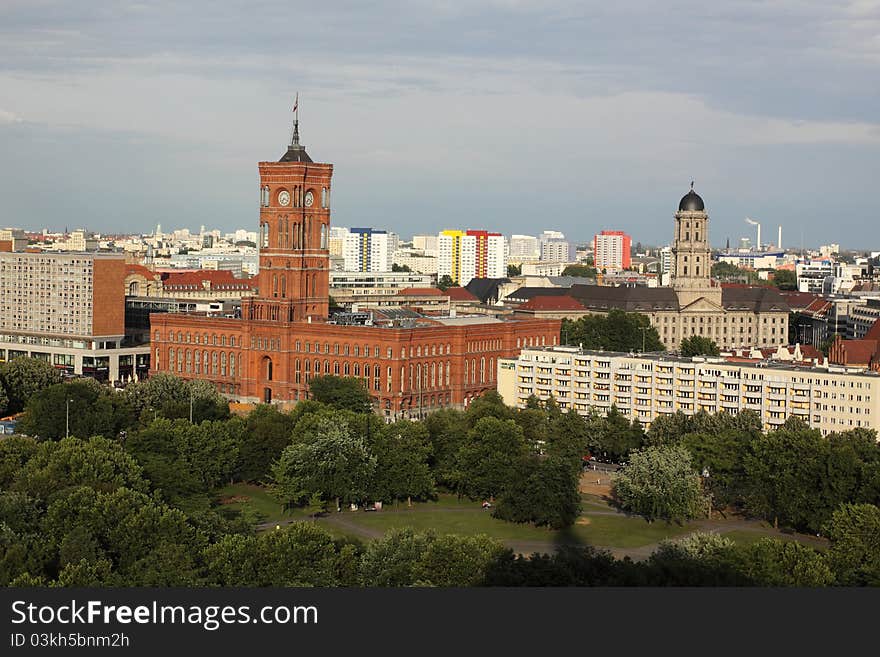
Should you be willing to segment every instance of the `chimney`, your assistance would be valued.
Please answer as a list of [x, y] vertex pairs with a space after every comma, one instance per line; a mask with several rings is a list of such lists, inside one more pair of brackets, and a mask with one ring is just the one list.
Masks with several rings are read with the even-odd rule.
[[782, 226], [780, 225], [779, 224], [778, 229], [777, 250], [781, 250], [782, 248], [781, 237], [782, 239]]

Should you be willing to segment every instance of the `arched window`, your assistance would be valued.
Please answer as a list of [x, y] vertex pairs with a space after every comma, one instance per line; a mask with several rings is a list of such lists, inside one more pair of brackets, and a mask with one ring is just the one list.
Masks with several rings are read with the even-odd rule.
[[485, 357], [482, 357], [480, 363], [480, 381], [481, 383], [485, 383], [485, 368], [486, 362]]
[[128, 292], [130, 296], [138, 296], [140, 288], [138, 281], [132, 281], [129, 285], [129, 292]]
[[286, 298], [287, 277], [282, 277], [281, 282], [281, 296], [282, 298]]
[[321, 226], [320, 241], [321, 239], [320, 245], [320, 249], [324, 249], [328, 248], [327, 243], [327, 227], [324, 223]]

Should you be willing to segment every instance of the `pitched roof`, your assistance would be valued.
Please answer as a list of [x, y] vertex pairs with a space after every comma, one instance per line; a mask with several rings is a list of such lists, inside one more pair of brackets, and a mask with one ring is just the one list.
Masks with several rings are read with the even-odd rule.
[[126, 276], [134, 274], [138, 274], [144, 276], [145, 278], [152, 279], [158, 275], [156, 273], [139, 264], [126, 264]]
[[567, 311], [571, 310], [578, 311], [585, 311], [585, 306], [570, 296], [561, 296], [539, 295], [533, 297], [518, 307], [518, 310], [545, 311]]
[[746, 287], [732, 286], [722, 286], [722, 306], [728, 310], [735, 310], [742, 309], [754, 312], [782, 311], [788, 312], [790, 307], [775, 288], [764, 286], [750, 286]]
[[822, 296], [814, 293], [795, 291], [780, 291], [779, 294], [788, 304], [791, 310], [799, 310], [806, 309], [818, 300], [825, 300]]
[[206, 280], [209, 284], [211, 290], [251, 290], [253, 286], [253, 278], [238, 279], [234, 277], [231, 271], [225, 270], [197, 270], [199, 271], [176, 272], [162, 272], [163, 289], [168, 290], [190, 290], [203, 288]]
[[667, 310], [679, 310], [678, 298], [674, 290], [669, 287], [661, 287], [651, 288], [643, 286], [627, 287], [615, 287], [577, 284], [571, 287], [569, 291], [570, 295], [582, 303], [586, 308], [604, 310], [616, 308], [631, 312], [636, 311]]
[[487, 303], [489, 300], [496, 301], [498, 296], [498, 288], [505, 283], [510, 283], [510, 278], [474, 278], [464, 287], [470, 292], [482, 303]]
[[877, 319], [865, 335], [863, 339], [868, 340], [873, 340], [880, 341], [880, 319]]
[[529, 286], [524, 286], [507, 295], [506, 300], [521, 300], [526, 301], [535, 296], [562, 296], [569, 295], [571, 291], [569, 288], [535, 287]]
[[465, 288], [459, 287], [449, 287], [445, 292], [450, 298], [453, 301], [480, 301], [477, 297]]

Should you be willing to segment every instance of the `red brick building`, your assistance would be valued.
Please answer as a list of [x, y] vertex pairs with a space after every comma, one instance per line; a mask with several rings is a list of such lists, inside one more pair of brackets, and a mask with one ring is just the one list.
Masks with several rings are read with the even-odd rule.
[[417, 417], [436, 408], [466, 406], [473, 398], [496, 387], [497, 359], [516, 355], [523, 346], [558, 344], [560, 321], [544, 319], [501, 320], [494, 317], [425, 317], [401, 310], [400, 318], [380, 323], [341, 323], [342, 319], [328, 318], [329, 278], [328, 244], [332, 164], [314, 163], [299, 142], [297, 122], [291, 146], [278, 162], [260, 162], [260, 270], [257, 295], [242, 301], [242, 319], [234, 319], [165, 313], [151, 315], [152, 372], [171, 372], [185, 378], [201, 378], [213, 381], [221, 392], [238, 401], [259, 402], [294, 401], [308, 397], [308, 383], [312, 376], [328, 374], [361, 378], [371, 392], [376, 410], [387, 417]]

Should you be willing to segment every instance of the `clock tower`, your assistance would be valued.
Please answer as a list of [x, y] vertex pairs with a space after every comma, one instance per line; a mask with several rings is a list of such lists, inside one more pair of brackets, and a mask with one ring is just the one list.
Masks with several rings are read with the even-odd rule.
[[292, 137], [287, 150], [277, 162], [259, 162], [260, 210], [258, 295], [243, 302], [243, 315], [249, 319], [282, 322], [325, 320], [328, 315], [329, 289], [329, 256], [328, 245], [330, 214], [330, 193], [333, 165], [313, 162], [299, 141], [298, 117], [295, 113]]

